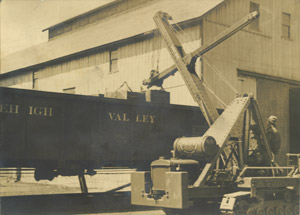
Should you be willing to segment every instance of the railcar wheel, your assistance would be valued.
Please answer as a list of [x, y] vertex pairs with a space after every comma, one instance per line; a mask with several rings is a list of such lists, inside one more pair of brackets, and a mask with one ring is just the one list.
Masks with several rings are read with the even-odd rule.
[[55, 176], [56, 178], [57, 174], [55, 174], [53, 170], [45, 169], [36, 169], [34, 173], [34, 177], [36, 181], [45, 180], [47, 180], [52, 181], [54, 178]]

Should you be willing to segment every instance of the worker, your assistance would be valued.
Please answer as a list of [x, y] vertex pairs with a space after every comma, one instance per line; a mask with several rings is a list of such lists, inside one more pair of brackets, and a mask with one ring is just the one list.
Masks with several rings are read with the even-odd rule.
[[[159, 73], [159, 71], [157, 70], [152, 69], [150, 72], [150, 76], [149, 79], [147, 79], [143, 81], [143, 85], [147, 85], [151, 82], [153, 77], [157, 76]], [[156, 89], [158, 90], [163, 90], [164, 92], [164, 89], [162, 85], [163, 85], [164, 79], [160, 79], [162, 80], [155, 81], [153, 85], [152, 83], [152, 89], [154, 89], [153, 86], [158, 88]]]
[[281, 140], [280, 134], [277, 128], [276, 127], [277, 117], [272, 115], [267, 119], [267, 124], [266, 135], [272, 151], [274, 155], [276, 155], [280, 152], [280, 148]]

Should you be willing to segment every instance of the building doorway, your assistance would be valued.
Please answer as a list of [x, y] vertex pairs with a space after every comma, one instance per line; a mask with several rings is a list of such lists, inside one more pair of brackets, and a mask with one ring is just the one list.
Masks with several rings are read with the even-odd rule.
[[275, 156], [275, 161], [280, 165], [286, 164], [286, 153], [288, 153], [290, 148], [289, 141], [289, 123], [290, 125], [289, 116], [289, 93], [290, 85], [287, 83], [276, 81], [271, 80], [267, 79], [257, 78], [257, 99], [260, 110], [265, 127], [267, 127], [267, 118], [271, 115], [275, 115], [278, 119], [276, 125], [279, 132], [281, 136], [281, 147], [280, 145], [281, 150], [279, 154]]

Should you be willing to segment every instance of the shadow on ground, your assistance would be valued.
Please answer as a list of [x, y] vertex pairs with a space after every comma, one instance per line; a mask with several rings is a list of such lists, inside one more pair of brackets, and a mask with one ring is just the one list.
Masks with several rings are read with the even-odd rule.
[[102, 213], [107, 213], [105, 212], [114, 213], [128, 211], [149, 210], [154, 208], [148, 208], [144, 207], [134, 206], [130, 204], [130, 192], [120, 192], [116, 193], [97, 193], [85, 195], [83, 194], [71, 194], [49, 195], [21, 196], [1, 197], [1, 215], [45, 214], [62, 215], [67, 215]]

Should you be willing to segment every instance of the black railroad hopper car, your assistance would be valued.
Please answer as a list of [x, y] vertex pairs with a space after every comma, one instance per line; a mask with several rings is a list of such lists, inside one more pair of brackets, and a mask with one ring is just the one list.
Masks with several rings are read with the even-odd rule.
[[88, 96], [8, 88], [0, 87], [0, 167], [28, 167], [36, 169], [35, 175], [36, 179], [51, 179], [58, 175], [76, 175], [81, 171], [88, 171], [105, 166], [117, 167], [122, 166], [129, 166], [142, 168], [154, 160], [163, 155], [170, 157], [170, 152], [175, 139], [182, 136], [201, 136], [208, 127], [203, 116], [197, 107], [146, 102], [140, 99], [130, 100], [115, 99], [98, 96]]

